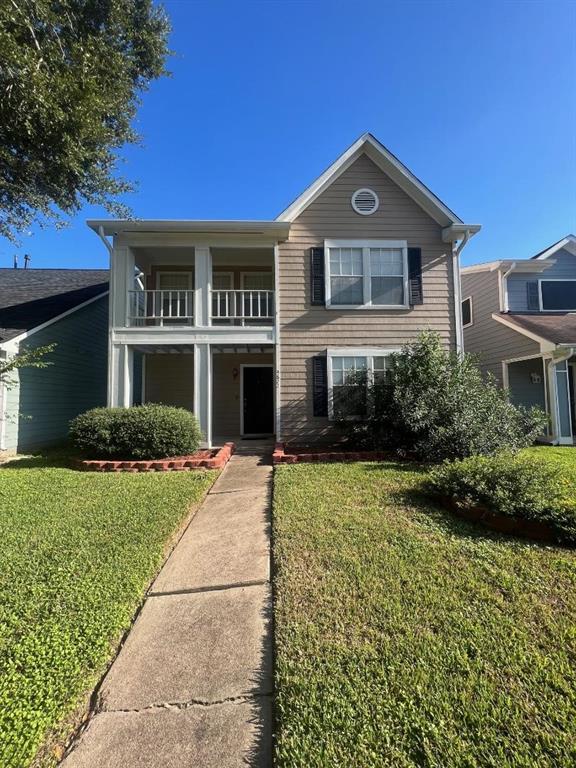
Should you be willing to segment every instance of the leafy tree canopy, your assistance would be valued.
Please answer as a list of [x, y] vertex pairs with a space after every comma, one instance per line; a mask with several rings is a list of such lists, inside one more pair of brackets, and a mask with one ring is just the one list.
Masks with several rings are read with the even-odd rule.
[[142, 94], [152, 81], [164, 74], [169, 24], [163, 8], [148, 0], [1, 0], [0, 5], [0, 234], [14, 240], [34, 222], [63, 224], [65, 215], [74, 214], [84, 202], [103, 205], [113, 215], [127, 215], [127, 210], [117, 202], [117, 196], [130, 190], [132, 185], [117, 175], [117, 150], [127, 143], [136, 143], [139, 138], [131, 124]]

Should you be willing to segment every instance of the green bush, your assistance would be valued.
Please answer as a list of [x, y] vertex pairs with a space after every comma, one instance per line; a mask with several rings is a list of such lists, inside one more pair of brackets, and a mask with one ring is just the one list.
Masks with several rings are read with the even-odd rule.
[[125, 408], [95, 408], [76, 417], [70, 424], [69, 434], [74, 445], [84, 454], [95, 459], [102, 458], [134, 460], [139, 459], [157, 459], [194, 453], [198, 449], [202, 436], [197, 420], [191, 412], [184, 409], [163, 405], [149, 404]]
[[429, 490], [435, 494], [448, 497], [463, 507], [483, 507], [495, 514], [545, 523], [555, 530], [560, 541], [576, 544], [576, 500], [572, 478], [558, 466], [554, 466], [535, 458], [511, 454], [502, 454], [494, 456], [476, 456], [461, 460], [445, 463], [431, 472], [428, 480]]
[[408, 345], [400, 352], [391, 356], [387, 380], [371, 384], [364, 382], [367, 387], [368, 416], [364, 421], [351, 423], [342, 418], [341, 423], [352, 441], [367, 447], [393, 449], [410, 452], [423, 461], [439, 461], [477, 455], [490, 455], [505, 450], [518, 450], [531, 444], [544, 430], [548, 419], [543, 412], [535, 408], [528, 410], [514, 406], [509, 400], [506, 392], [498, 387], [493, 379], [481, 376], [475, 357], [446, 351], [437, 333], [422, 332], [416, 341]]

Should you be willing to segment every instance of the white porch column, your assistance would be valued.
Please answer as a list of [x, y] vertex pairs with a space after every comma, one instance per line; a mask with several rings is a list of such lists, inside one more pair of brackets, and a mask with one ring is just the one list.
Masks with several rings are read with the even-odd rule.
[[128, 326], [129, 302], [128, 292], [134, 288], [135, 262], [133, 252], [126, 246], [115, 246], [111, 255], [110, 264], [110, 292], [109, 296], [110, 308], [110, 326], [114, 328], [121, 328]]
[[132, 406], [133, 379], [133, 352], [132, 348], [125, 344], [111, 344], [109, 358], [108, 393], [108, 404], [111, 408], [120, 406], [127, 407]]
[[194, 326], [206, 326], [210, 325], [210, 301], [211, 279], [211, 254], [209, 246], [197, 246], [195, 248], [195, 268], [194, 279], [195, 283], [194, 298]]
[[560, 444], [572, 444], [571, 408], [569, 382], [569, 372], [566, 359], [556, 362], [552, 362], [549, 367], [551, 375], [550, 380], [551, 419], [554, 439]]
[[196, 344], [194, 348], [194, 411], [205, 439], [205, 446], [212, 447], [211, 390], [211, 353], [209, 344]]

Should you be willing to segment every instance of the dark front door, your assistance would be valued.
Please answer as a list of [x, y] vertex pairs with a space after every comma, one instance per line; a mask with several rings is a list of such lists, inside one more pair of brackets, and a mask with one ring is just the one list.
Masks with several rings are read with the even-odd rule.
[[272, 434], [274, 430], [273, 381], [273, 366], [248, 366], [243, 368], [243, 435], [265, 435]]

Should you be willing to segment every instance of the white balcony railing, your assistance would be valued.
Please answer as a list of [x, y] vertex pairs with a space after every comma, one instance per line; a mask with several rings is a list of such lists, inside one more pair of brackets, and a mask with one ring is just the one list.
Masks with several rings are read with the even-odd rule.
[[274, 315], [274, 292], [265, 290], [212, 290], [211, 314], [212, 320], [245, 321], [264, 321], [271, 322]]
[[129, 326], [154, 325], [193, 325], [194, 319], [194, 306], [193, 302], [194, 292], [190, 290], [134, 290], [129, 292]]
[[[145, 326], [167, 326], [194, 325], [194, 290], [130, 290], [128, 294], [128, 325], [132, 327]], [[213, 290], [210, 299], [210, 318], [215, 324], [252, 325], [272, 325], [274, 314], [274, 292], [263, 290]]]

